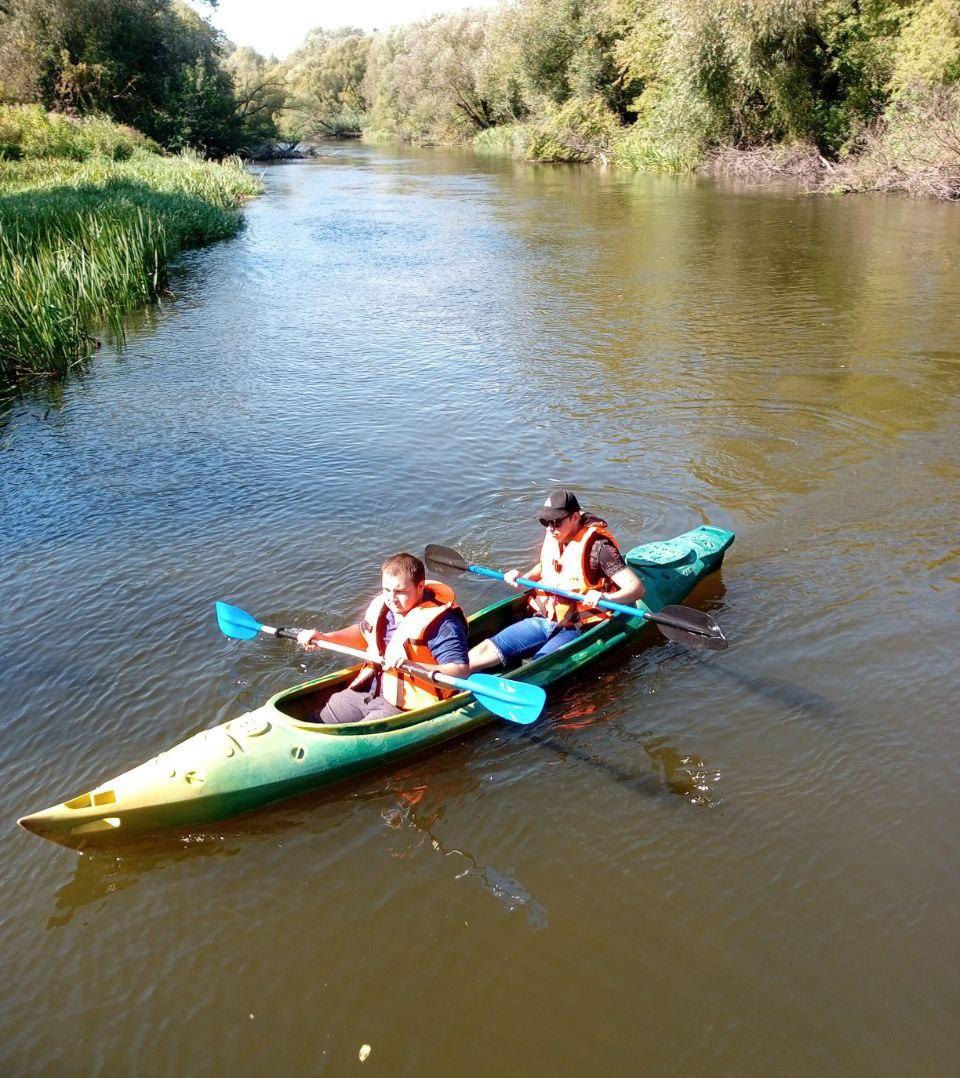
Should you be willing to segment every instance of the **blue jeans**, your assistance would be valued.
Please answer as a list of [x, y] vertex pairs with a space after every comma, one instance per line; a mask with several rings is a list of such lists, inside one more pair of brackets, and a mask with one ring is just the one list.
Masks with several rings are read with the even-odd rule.
[[557, 622], [541, 617], [529, 617], [510, 625], [493, 636], [490, 641], [499, 653], [504, 665], [508, 665], [510, 660], [525, 657], [532, 654], [535, 659], [552, 653], [578, 636], [578, 630], [572, 627], [557, 629]]

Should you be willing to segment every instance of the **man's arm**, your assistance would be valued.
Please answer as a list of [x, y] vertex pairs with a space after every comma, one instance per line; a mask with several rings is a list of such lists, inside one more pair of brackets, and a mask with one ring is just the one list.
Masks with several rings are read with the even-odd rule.
[[470, 672], [468, 659], [467, 626], [463, 616], [449, 611], [438, 623], [428, 639], [430, 649], [437, 661], [436, 666], [423, 665], [447, 675], [462, 678], [468, 677]]
[[605, 593], [593, 588], [585, 597], [584, 604], [593, 607], [600, 598], [626, 605], [632, 605], [644, 597], [645, 591], [643, 583], [633, 570], [629, 568], [619, 551], [612, 543], [604, 538], [598, 540], [592, 553], [596, 555], [596, 568], [616, 587], [616, 591]]
[[612, 582], [616, 585], [618, 590], [612, 593], [607, 593], [603, 597], [611, 601], [632, 605], [637, 601], [643, 599], [645, 592], [644, 584], [632, 569], [626, 567], [611, 578]]
[[541, 579], [541, 566], [539, 562], [525, 574], [517, 569], [511, 569], [504, 573], [503, 580], [513, 588], [521, 588], [522, 585], [517, 584], [518, 577], [522, 576], [529, 580], [538, 581]]

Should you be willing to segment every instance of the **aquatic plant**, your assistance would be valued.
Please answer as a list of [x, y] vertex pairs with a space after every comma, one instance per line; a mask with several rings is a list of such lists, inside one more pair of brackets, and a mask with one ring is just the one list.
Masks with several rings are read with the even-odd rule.
[[0, 377], [8, 379], [34, 374], [59, 374], [89, 356], [97, 343], [90, 335], [91, 325], [104, 322], [118, 341], [123, 339], [122, 315], [161, 294], [166, 285], [167, 265], [181, 250], [231, 236], [242, 224], [236, 208], [242, 199], [259, 193], [262, 185], [235, 160], [217, 166], [191, 154], [169, 159], [141, 152], [125, 162], [97, 156], [84, 162], [37, 160], [0, 164]]
[[159, 152], [159, 147], [133, 128], [113, 122], [106, 117], [95, 115], [78, 118], [47, 112], [38, 105], [5, 106], [0, 104], [0, 160], [54, 158], [81, 161], [96, 156], [119, 161], [129, 159], [138, 151]]

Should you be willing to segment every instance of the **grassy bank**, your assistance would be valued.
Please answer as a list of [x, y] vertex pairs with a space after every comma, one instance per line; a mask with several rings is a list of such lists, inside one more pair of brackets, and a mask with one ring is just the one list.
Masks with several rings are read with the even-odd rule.
[[[236, 207], [262, 187], [237, 161], [214, 165], [195, 156], [161, 157], [134, 137], [120, 143], [102, 123], [95, 129], [98, 142], [115, 147], [110, 154], [91, 146], [76, 123], [58, 143], [72, 149], [68, 156], [35, 156], [37, 149], [48, 152], [51, 139], [33, 137], [29, 152], [7, 153], [17, 160], [0, 161], [0, 378], [7, 381], [26, 376], [60, 374], [88, 356], [97, 344], [89, 334], [91, 325], [107, 323], [118, 339], [122, 337], [122, 315], [159, 295], [165, 289], [168, 263], [181, 251], [233, 235], [242, 223]], [[60, 127], [63, 118], [53, 117], [49, 127]]]
[[960, 201], [960, 89], [928, 95], [919, 105], [895, 105], [879, 120], [862, 128], [834, 161], [828, 160], [815, 143], [799, 141], [771, 142], [745, 149], [731, 144], [715, 146], [667, 133], [650, 132], [637, 125], [623, 128], [580, 104], [565, 107], [544, 121], [511, 124], [482, 131], [472, 139], [476, 151], [533, 162], [590, 162], [644, 172], [725, 175], [756, 182], [794, 180], [810, 192], [837, 193], [872, 191], [951, 201]]

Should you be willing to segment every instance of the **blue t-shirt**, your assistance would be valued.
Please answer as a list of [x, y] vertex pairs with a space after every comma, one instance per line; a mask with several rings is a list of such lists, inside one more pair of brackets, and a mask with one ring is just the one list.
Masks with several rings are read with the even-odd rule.
[[[426, 637], [426, 641], [438, 665], [448, 663], [465, 664], [468, 660], [468, 646], [467, 627], [465, 619], [461, 614], [449, 610], [432, 625]], [[385, 646], [389, 641], [396, 627], [396, 622], [393, 612], [388, 609], [385, 624]]]

